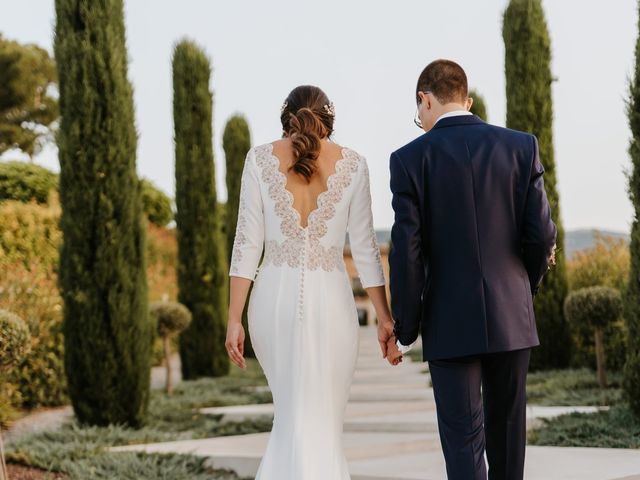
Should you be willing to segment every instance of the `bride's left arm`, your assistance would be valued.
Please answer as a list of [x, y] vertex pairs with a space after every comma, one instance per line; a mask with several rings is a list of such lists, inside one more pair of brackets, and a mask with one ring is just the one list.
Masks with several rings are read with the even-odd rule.
[[[351, 252], [363, 287], [367, 292], [375, 308], [380, 329], [384, 331], [386, 328], [389, 338], [392, 334], [393, 326], [386, 293], [385, 281], [380, 252], [373, 224], [369, 173], [366, 159], [361, 156], [354, 192], [349, 211], [348, 229]], [[386, 358], [387, 350], [387, 341], [381, 338], [380, 343], [383, 354]]]
[[257, 267], [263, 250], [264, 240], [264, 219], [258, 172], [255, 163], [255, 154], [252, 148], [247, 154], [242, 174], [236, 231], [232, 251], [229, 274], [230, 278], [229, 304], [226, 342], [225, 346], [231, 360], [241, 368], [246, 368], [246, 363], [244, 357], [244, 346], [245, 332], [241, 322], [244, 308], [252, 281], [255, 279]]

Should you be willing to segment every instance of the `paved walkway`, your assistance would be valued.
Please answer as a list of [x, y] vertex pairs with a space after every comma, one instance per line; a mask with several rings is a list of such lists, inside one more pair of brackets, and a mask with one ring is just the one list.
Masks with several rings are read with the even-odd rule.
[[[443, 459], [438, 436], [434, 401], [425, 364], [412, 362], [407, 358], [397, 367], [392, 367], [380, 358], [374, 328], [362, 328], [359, 358], [346, 415], [344, 441], [353, 480], [440, 480], [446, 478]], [[526, 480], [640, 480], [640, 450], [542, 447], [528, 447], [527, 451]], [[253, 477], [265, 448], [269, 433], [256, 434], [118, 447], [112, 450], [140, 450], [150, 452], [167, 452], [190, 453], [207, 457], [207, 463], [216, 468], [235, 470], [240, 476]], [[247, 406], [202, 409], [207, 413], [224, 416], [226, 420], [233, 421], [264, 416], [273, 416], [273, 405], [251, 405]], [[529, 407], [528, 412], [528, 423], [531, 427], [540, 417], [548, 417], [571, 411], [592, 411], [593, 407]]]

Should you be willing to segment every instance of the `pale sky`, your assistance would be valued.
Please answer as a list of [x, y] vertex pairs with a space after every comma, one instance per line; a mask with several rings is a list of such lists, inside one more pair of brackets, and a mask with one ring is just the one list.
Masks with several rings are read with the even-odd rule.
[[[508, 0], [402, 0], [395, 2], [376, 0], [324, 0], [320, 2], [245, 0], [127, 0], [126, 19], [130, 65], [129, 75], [134, 87], [139, 144], [137, 170], [173, 197], [174, 186], [171, 56], [174, 43], [185, 36], [198, 42], [211, 58], [213, 67], [215, 153], [219, 197], [224, 201], [224, 158], [220, 142], [224, 124], [235, 111], [248, 116], [254, 146], [280, 137], [279, 109], [289, 90], [300, 84], [316, 84], [324, 89], [337, 107], [335, 140], [366, 155], [370, 167], [375, 227], [390, 228], [393, 218], [388, 187], [388, 154], [422, 133], [413, 125], [415, 81], [422, 68], [434, 58], [452, 58], [465, 68], [471, 85], [486, 97], [490, 123], [505, 125], [504, 47], [501, 34], [502, 14]], [[553, 73], [558, 79], [553, 86], [555, 143], [563, 221], [567, 229], [597, 227], [628, 232], [632, 218], [624, 173], [630, 164], [627, 152], [629, 133], [625, 112], [628, 78], [632, 73], [637, 13], [635, 0], [544, 0], [553, 49]], [[8, 38], [39, 44], [51, 51], [54, 20], [53, 0], [0, 0], [0, 31]], [[36, 162], [59, 171], [55, 147], [38, 156]]]

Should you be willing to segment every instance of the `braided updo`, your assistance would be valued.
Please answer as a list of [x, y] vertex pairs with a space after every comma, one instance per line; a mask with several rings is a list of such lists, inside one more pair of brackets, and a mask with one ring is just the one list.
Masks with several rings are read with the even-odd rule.
[[323, 91], [315, 86], [305, 85], [297, 87], [290, 92], [283, 105], [281, 119], [284, 135], [291, 139], [295, 160], [290, 169], [303, 176], [308, 183], [317, 169], [316, 162], [320, 152], [321, 140], [329, 137], [333, 134], [334, 112], [333, 105]]

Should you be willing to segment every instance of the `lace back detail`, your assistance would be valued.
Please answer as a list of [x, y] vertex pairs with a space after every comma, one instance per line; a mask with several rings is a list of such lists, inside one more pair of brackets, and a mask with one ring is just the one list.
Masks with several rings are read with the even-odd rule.
[[291, 267], [300, 267], [304, 259], [305, 242], [308, 238], [307, 269], [314, 270], [320, 268], [327, 271], [337, 269], [344, 270], [343, 251], [337, 246], [325, 247], [319, 242], [327, 232], [327, 222], [333, 218], [336, 211], [335, 206], [343, 197], [344, 190], [351, 184], [353, 174], [357, 171], [360, 158], [355, 151], [345, 148], [342, 157], [335, 163], [335, 172], [327, 178], [327, 189], [318, 195], [316, 208], [309, 214], [306, 227], [300, 226], [300, 215], [293, 205], [293, 195], [286, 188], [287, 176], [279, 170], [280, 161], [273, 153], [273, 145], [269, 143], [256, 148], [256, 162], [261, 172], [261, 177], [267, 186], [269, 195], [274, 202], [276, 215], [281, 219], [280, 230], [285, 238], [283, 242], [272, 240], [265, 242], [264, 264], [272, 263], [277, 266], [287, 265]]

